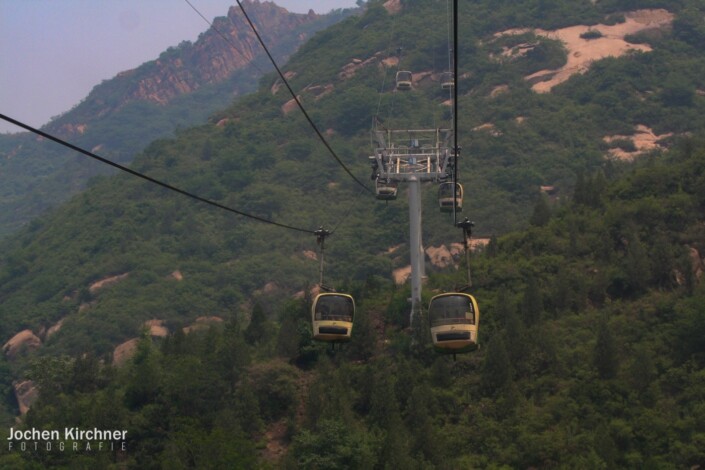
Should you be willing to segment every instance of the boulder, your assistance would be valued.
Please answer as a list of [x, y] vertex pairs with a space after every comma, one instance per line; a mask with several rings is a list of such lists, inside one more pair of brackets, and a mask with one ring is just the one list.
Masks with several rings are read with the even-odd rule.
[[225, 321], [220, 317], [216, 316], [202, 316], [197, 318], [193, 324], [189, 326], [183, 328], [184, 333], [189, 333], [193, 331], [208, 328], [210, 325], [222, 323]]
[[27, 329], [18, 333], [5, 343], [3, 347], [3, 351], [9, 359], [14, 359], [21, 351], [37, 349], [41, 344], [41, 340], [31, 330]]
[[133, 357], [137, 349], [140, 338], [133, 338], [119, 345], [114, 349], [113, 356], [113, 365], [117, 367], [124, 365], [129, 359]]
[[155, 337], [160, 337], [162, 338], [168, 336], [168, 329], [163, 325], [164, 321], [157, 319], [153, 319], [145, 322], [144, 325], [149, 331], [150, 336]]
[[20, 414], [25, 416], [31, 405], [35, 402], [39, 395], [38, 387], [30, 380], [20, 380], [13, 382], [14, 393], [19, 407]]

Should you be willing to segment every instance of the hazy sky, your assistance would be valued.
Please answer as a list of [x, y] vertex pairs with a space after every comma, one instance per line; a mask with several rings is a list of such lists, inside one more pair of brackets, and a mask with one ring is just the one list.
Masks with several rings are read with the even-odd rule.
[[[36, 127], [46, 124], [52, 117], [69, 110], [86, 96], [94, 86], [122, 71], [132, 69], [147, 61], [156, 59], [162, 51], [185, 40], [195, 41], [209, 26], [184, 0], [0, 0], [0, 113]], [[293, 12], [306, 13], [311, 8], [317, 13], [325, 13], [335, 8], [355, 7], [355, 0], [274, 0], [275, 3]], [[226, 15], [230, 6], [237, 4], [235, 0], [189, 0], [210, 22], [216, 17]], [[19, 132], [23, 130], [0, 119], [0, 132]]]

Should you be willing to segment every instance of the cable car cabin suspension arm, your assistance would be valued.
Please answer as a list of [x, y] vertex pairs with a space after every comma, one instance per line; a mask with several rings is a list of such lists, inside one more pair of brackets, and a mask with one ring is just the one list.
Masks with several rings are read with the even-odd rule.
[[[455, 186], [458, 182], [458, 158], [460, 150], [458, 143], [458, 0], [453, 0], [453, 75], [454, 79], [453, 96], [453, 122], [452, 126], [453, 132], [453, 144], [454, 156], [453, 175], [452, 179], [455, 191]], [[457, 221], [457, 203], [454, 196], [453, 205], [453, 222], [459, 225]], [[470, 286], [469, 275], [468, 277], [468, 282]]]
[[462, 228], [463, 230], [463, 242], [465, 253], [465, 257], [467, 272], [467, 283], [466, 288], [460, 290], [466, 290], [472, 287], [471, 271], [470, 260], [470, 242], [472, 234], [472, 227], [474, 227], [474, 222], [470, 221], [467, 217], [461, 222], [457, 223], [457, 227]]
[[321, 290], [330, 291], [334, 290], [324, 284], [324, 263], [325, 241], [326, 237], [332, 234], [332, 232], [325, 229], [321, 226], [320, 228], [314, 231], [314, 233], [316, 236], [316, 242], [320, 248], [319, 267], [319, 285]]

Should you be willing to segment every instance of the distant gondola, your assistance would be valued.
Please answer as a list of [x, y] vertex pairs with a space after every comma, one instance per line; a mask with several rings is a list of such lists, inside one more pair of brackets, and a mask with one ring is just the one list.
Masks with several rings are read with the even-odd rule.
[[376, 190], [376, 198], [380, 200], [395, 200], [397, 197], [398, 187], [398, 183], [387, 180], [383, 178], [377, 178], [375, 190]]
[[431, 332], [434, 348], [440, 353], [462, 353], [477, 350], [477, 344], [480, 312], [475, 298], [469, 294], [461, 293], [445, 293], [433, 297], [429, 305], [429, 317]]
[[353, 297], [347, 294], [337, 293], [321, 293], [315, 299], [312, 306], [312, 315], [313, 337], [316, 340], [328, 342], [345, 342], [350, 341], [355, 310], [355, 305]]
[[441, 88], [444, 90], [448, 90], [452, 89], [455, 84], [454, 81], [454, 77], [452, 72], [444, 72], [441, 77]]
[[455, 185], [455, 209], [458, 213], [462, 211], [463, 193], [463, 188], [460, 183], [445, 182], [440, 184], [439, 188], [438, 199], [440, 210], [442, 212], [453, 212], [454, 208], [454, 194], [453, 188]]
[[409, 71], [398, 71], [396, 74], [396, 89], [405, 91], [406, 90], [410, 90], [412, 87], [412, 73]]

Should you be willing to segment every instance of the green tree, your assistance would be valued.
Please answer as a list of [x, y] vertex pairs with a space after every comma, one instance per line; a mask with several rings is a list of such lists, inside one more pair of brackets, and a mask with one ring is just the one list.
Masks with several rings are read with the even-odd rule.
[[534, 226], [541, 227], [547, 225], [551, 217], [551, 210], [549, 206], [547, 196], [541, 193], [537, 198], [536, 204], [534, 206], [533, 212], [529, 220], [529, 223]]
[[646, 249], [636, 233], [632, 232], [628, 241], [627, 252], [623, 262], [624, 270], [627, 277], [627, 283], [632, 294], [639, 294], [644, 292], [647, 288], [650, 280], [651, 272], [651, 264]]
[[149, 337], [145, 336], [139, 341], [135, 355], [129, 366], [129, 376], [125, 392], [125, 400], [129, 409], [137, 409], [155, 400], [162, 390], [162, 369], [157, 358], [157, 354]]
[[529, 328], [539, 324], [541, 322], [544, 312], [543, 296], [536, 276], [532, 274], [528, 276], [523, 298], [522, 303], [522, 315], [525, 323]]
[[409, 399], [406, 422], [411, 435], [411, 448], [416, 452], [422, 454], [425, 460], [435, 463], [440, 463], [442, 459], [439, 443], [439, 437], [433, 423], [432, 414], [434, 411], [432, 404], [432, 388], [426, 383], [422, 383], [414, 388]]
[[601, 379], [612, 379], [616, 377], [619, 368], [617, 349], [615, 339], [609, 325], [608, 318], [604, 315], [597, 324], [597, 334], [596, 341], [593, 352], [593, 363]]
[[352, 358], [360, 360], [368, 360], [376, 353], [377, 336], [369, 317], [369, 311], [357, 308], [354, 320], [354, 325], [350, 343], [347, 348], [347, 352]]
[[481, 375], [481, 387], [484, 393], [489, 396], [495, 396], [511, 384], [511, 367], [503, 339], [500, 335], [493, 336], [488, 344]]
[[375, 459], [375, 436], [352, 427], [340, 420], [334, 418], [322, 420], [318, 425], [316, 431], [304, 430], [296, 435], [293, 441], [293, 452], [296, 465], [302, 469], [324, 469], [329, 470], [342, 469], [368, 469], [374, 467]]
[[263, 308], [259, 303], [255, 303], [254, 308], [253, 306], [250, 322], [244, 333], [244, 336], [248, 344], [253, 345], [266, 341], [266, 337], [268, 336], [268, 332], [271, 327], [268, 323], [266, 315]]

